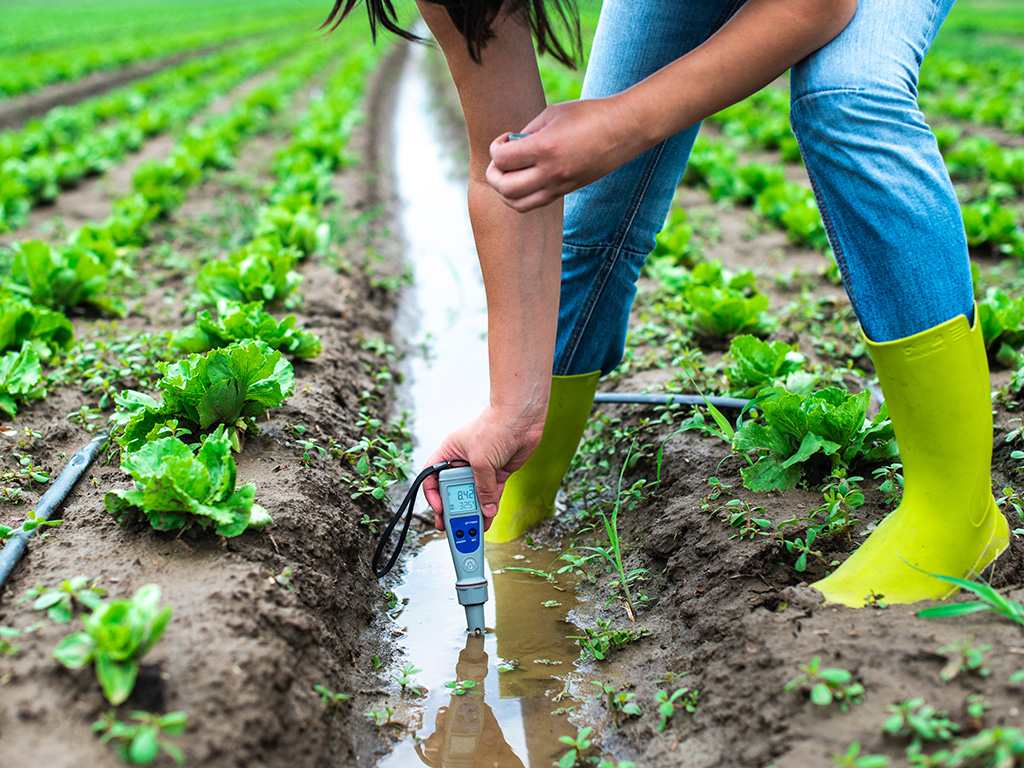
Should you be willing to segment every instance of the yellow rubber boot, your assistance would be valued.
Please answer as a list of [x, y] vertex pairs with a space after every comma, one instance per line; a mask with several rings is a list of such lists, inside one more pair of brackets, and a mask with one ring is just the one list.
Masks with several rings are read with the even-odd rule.
[[1008, 546], [1009, 528], [992, 495], [990, 473], [993, 436], [989, 373], [980, 324], [971, 327], [966, 317], [959, 316], [941, 325], [905, 339], [868, 345], [887, 404], [902, 459], [905, 490], [900, 506], [880, 523], [876, 529], [834, 573], [813, 585], [825, 595], [827, 602], [862, 608], [875, 594], [887, 603], [908, 604], [927, 599], [945, 599], [957, 589], [920, 571], [969, 579], [994, 561]]
[[499, 505], [499, 510], [485, 536], [486, 542], [499, 543], [514, 539], [553, 513], [555, 496], [577, 448], [591, 410], [600, 372], [569, 376], [553, 376], [548, 410], [540, 443], [535, 451], [523, 466], [510, 477], [505, 486]]

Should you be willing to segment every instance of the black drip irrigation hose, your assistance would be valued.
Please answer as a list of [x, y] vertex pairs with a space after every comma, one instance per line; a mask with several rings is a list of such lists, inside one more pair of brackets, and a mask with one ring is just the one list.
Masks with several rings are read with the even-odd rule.
[[[56, 480], [40, 499], [35, 511], [38, 520], [48, 520], [56, 508], [60, 506], [73, 486], [108, 440], [108, 433], [104, 430], [85, 446], [72, 456]], [[28, 540], [35, 535], [37, 528], [27, 531], [20, 529], [14, 533], [0, 552], [0, 589], [25, 550]]]
[[696, 406], [711, 404], [717, 408], [733, 409], [742, 411], [751, 401], [747, 399], [713, 396], [689, 395], [665, 393], [637, 393], [597, 392], [594, 398], [594, 403], [641, 404], [650, 404], [659, 405], [674, 404]]

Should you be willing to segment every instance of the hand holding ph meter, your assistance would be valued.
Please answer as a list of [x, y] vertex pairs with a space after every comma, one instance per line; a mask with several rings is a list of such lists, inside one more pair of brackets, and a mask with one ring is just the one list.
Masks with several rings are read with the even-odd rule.
[[[483, 604], [488, 600], [488, 585], [484, 572], [483, 517], [478, 498], [472, 469], [468, 466], [453, 467], [451, 462], [445, 461], [433, 465], [423, 470], [413, 483], [401, 505], [384, 530], [373, 559], [373, 570], [378, 579], [387, 574], [398, 560], [411, 521], [412, 504], [423, 481], [431, 474], [437, 473], [447, 537], [456, 572], [456, 588], [460, 604], [465, 607], [469, 632], [480, 633], [485, 632]], [[405, 519], [398, 543], [385, 566], [380, 565], [384, 550], [403, 514]]]

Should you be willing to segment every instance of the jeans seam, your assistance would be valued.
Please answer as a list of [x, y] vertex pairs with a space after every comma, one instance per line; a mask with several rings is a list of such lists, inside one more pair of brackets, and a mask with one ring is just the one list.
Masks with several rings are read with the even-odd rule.
[[553, 375], [565, 375], [576, 353], [584, 331], [589, 324], [598, 300], [622, 253], [628, 250], [623, 245], [641, 202], [646, 192], [655, 167], [663, 154], [664, 142], [660, 142], [652, 151], [622, 222], [610, 246], [611, 254], [604, 262], [589, 293], [567, 343], [563, 358]]
[[735, 13], [739, 6], [743, 4], [746, 0], [733, 0], [733, 2], [729, 3], [723, 8], [721, 13], [712, 26], [712, 35]]

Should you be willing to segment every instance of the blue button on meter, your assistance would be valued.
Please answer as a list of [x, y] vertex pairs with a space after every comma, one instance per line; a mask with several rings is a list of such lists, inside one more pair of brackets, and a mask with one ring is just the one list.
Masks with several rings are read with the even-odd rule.
[[479, 548], [481, 541], [480, 532], [481, 524], [479, 516], [475, 514], [466, 516], [453, 516], [449, 524], [455, 539], [455, 545], [458, 552], [465, 554], [473, 553]]

